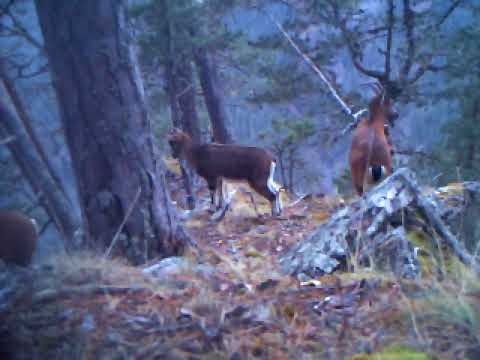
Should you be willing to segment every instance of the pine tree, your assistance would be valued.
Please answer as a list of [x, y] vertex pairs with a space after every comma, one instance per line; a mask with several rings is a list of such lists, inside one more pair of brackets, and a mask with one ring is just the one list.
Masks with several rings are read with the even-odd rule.
[[480, 26], [477, 20], [480, 15], [480, 5], [468, 4], [467, 9], [471, 11], [471, 20], [466, 22], [448, 41], [448, 49], [446, 62], [450, 65], [446, 73], [448, 79], [443, 90], [439, 94], [440, 99], [446, 99], [457, 103], [458, 110], [450, 114], [450, 118], [443, 128], [443, 138], [439, 143], [436, 153], [440, 159], [439, 168], [442, 174], [441, 182], [446, 182], [458, 180], [479, 180], [480, 158], [480, 68], [480, 49], [477, 44], [480, 36]]

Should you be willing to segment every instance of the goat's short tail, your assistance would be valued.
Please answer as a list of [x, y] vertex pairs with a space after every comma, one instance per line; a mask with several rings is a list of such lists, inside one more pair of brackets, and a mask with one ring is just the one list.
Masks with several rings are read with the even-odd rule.
[[374, 182], [378, 182], [380, 180], [385, 176], [386, 172], [386, 170], [384, 166], [382, 165], [374, 165], [370, 167], [371, 176]]

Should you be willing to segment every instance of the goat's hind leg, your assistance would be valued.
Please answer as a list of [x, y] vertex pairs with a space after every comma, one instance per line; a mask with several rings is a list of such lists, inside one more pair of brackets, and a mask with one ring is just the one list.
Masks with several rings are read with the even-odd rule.
[[272, 162], [270, 166], [270, 171], [269, 176], [267, 180], [267, 188], [270, 193], [274, 196], [273, 200], [269, 199], [271, 204], [271, 208], [272, 216], [280, 216], [282, 211], [283, 206], [282, 205], [280, 195], [280, 189], [277, 185], [274, 180], [274, 176], [276, 164], [275, 162]]

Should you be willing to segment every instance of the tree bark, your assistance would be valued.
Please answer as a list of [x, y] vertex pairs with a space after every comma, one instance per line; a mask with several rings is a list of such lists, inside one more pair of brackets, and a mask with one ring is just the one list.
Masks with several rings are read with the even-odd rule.
[[[89, 247], [104, 249], [110, 245], [115, 234], [120, 231], [113, 253], [124, 255], [134, 264], [142, 263], [153, 257], [175, 255], [182, 252], [189, 238], [178, 222], [166, 188], [164, 164], [156, 153], [149, 119], [147, 115], [142, 84], [132, 46], [125, 16], [125, 0], [91, 0], [75, 1], [53, 0], [35, 0], [36, 6], [60, 106], [64, 128], [76, 175], [82, 212], [86, 226], [86, 234]], [[132, 205], [134, 209], [126, 216]]]
[[207, 51], [205, 48], [199, 48], [194, 51], [194, 62], [195, 62], [206, 105], [209, 115], [212, 127], [214, 140], [220, 143], [233, 143], [233, 139], [227, 127], [228, 121], [228, 114], [226, 110], [222, 92], [223, 92], [218, 77], [217, 67], [212, 56]]
[[67, 199], [46, 171], [43, 163], [37, 156], [34, 146], [30, 142], [26, 134], [23, 130], [18, 121], [8, 109], [5, 103], [0, 100], [0, 128], [1, 136], [13, 136], [14, 140], [6, 144], [12, 156], [35, 193], [38, 196], [40, 203], [54, 223], [64, 241], [66, 250], [69, 251], [74, 248], [74, 235], [76, 230], [80, 228], [79, 222], [74, 215], [75, 213]]

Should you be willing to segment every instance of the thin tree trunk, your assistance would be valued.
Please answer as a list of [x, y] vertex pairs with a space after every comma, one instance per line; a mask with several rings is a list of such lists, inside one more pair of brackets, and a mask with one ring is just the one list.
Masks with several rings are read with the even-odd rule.
[[289, 183], [288, 189], [289, 187], [290, 192], [294, 193], [294, 168], [295, 164], [294, 155], [294, 150], [290, 150], [289, 153], [289, 169], [288, 173]]
[[0, 99], [0, 129], [2, 136], [13, 136], [14, 140], [7, 143], [7, 146], [13, 158], [27, 180], [48, 215], [54, 222], [57, 229], [64, 241], [66, 250], [69, 251], [74, 248], [74, 238], [75, 232], [80, 226], [79, 222], [75, 217], [71, 205], [55, 183], [49, 176], [45, 169], [44, 165], [38, 157], [34, 147], [31, 143], [17, 120], [4, 103]]
[[54, 80], [54, 85], [58, 97], [68, 145], [71, 153], [79, 191], [82, 213], [86, 226], [86, 233], [89, 247], [104, 249], [110, 246], [113, 238], [119, 239], [112, 251], [127, 257], [134, 264], [142, 263], [153, 257], [176, 255], [181, 253], [190, 239], [178, 222], [166, 188], [165, 167], [156, 151], [150, 121], [147, 115], [142, 81], [140, 77], [127, 26], [125, 0], [91, 0], [75, 1], [53, 0], [35, 0], [36, 7]]
[[[176, 57], [175, 55], [173, 39], [173, 27], [170, 21], [166, 21], [164, 30], [166, 39], [168, 46], [168, 54], [166, 64], [166, 74], [167, 90], [170, 106], [172, 122], [174, 126], [182, 129], [188, 133], [196, 141], [200, 141], [200, 131], [195, 101], [195, 94], [193, 84], [191, 84], [192, 78], [192, 73], [190, 63], [190, 72], [184, 71], [191, 78], [185, 82], [185, 86], [189, 87], [183, 95], [179, 89], [178, 76], [175, 70], [188, 65], [184, 63], [177, 64], [175, 61]], [[180, 160], [180, 164], [181, 172], [187, 199], [187, 204], [190, 209], [194, 209], [196, 205], [196, 198], [194, 190], [194, 173], [190, 170], [185, 161]], [[168, 18], [168, 4], [164, 1], [162, 4], [164, 8], [164, 12]]]
[[[178, 63], [173, 62], [171, 81], [172, 95], [172, 101], [175, 102], [177, 111], [180, 110], [180, 116], [181, 128], [189, 134], [195, 142], [200, 142], [201, 138], [201, 134], [196, 106], [195, 91], [193, 80], [192, 64], [188, 61], [182, 61]], [[191, 169], [187, 165], [185, 161], [181, 161], [182, 176], [187, 195], [187, 202], [190, 209], [195, 209], [196, 199], [193, 187], [195, 175]]]
[[48, 174], [53, 180], [56, 185], [67, 199], [67, 201], [70, 201], [66, 192], [63, 184], [54, 168], [54, 167], [51, 161], [48, 157], [43, 146], [32, 125], [32, 120], [26, 111], [13, 82], [0, 60], [0, 77], [15, 109], [18, 116], [30, 139], [33, 144], [38, 155], [42, 161]]
[[196, 107], [195, 88], [192, 65], [189, 59], [181, 59], [177, 62], [174, 62], [173, 73], [176, 83], [176, 98], [178, 102], [181, 113], [181, 120], [185, 131], [189, 133], [194, 141], [200, 141], [201, 135], [198, 118], [198, 115]]
[[288, 188], [287, 184], [287, 180], [285, 171], [284, 158], [284, 152], [283, 150], [281, 151], [277, 151], [277, 157], [279, 162], [281, 178], [282, 184], [287, 188]]
[[233, 143], [233, 139], [227, 127], [228, 121], [228, 114], [225, 107], [223, 96], [223, 92], [218, 77], [218, 73], [216, 64], [212, 56], [207, 51], [205, 48], [199, 48], [194, 51], [194, 61], [196, 65], [206, 105], [209, 115], [212, 127], [214, 139], [216, 142], [223, 143]]
[[[167, 91], [170, 105], [171, 117], [173, 126], [180, 128], [186, 131], [181, 121], [178, 100], [176, 95], [177, 91], [176, 83], [175, 78], [173, 74], [173, 68], [172, 63], [169, 58], [167, 61], [166, 73], [167, 83]], [[190, 209], [194, 209], [196, 205], [196, 199], [193, 187], [193, 177], [187, 166], [184, 161], [180, 160], [180, 165], [182, 177], [183, 182], [187, 197], [187, 204]]]

